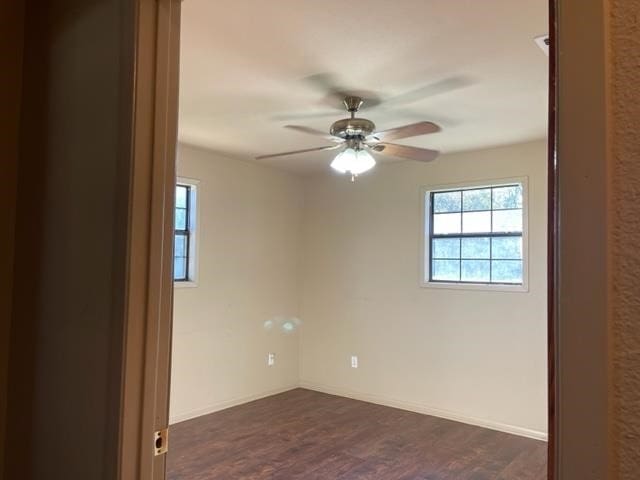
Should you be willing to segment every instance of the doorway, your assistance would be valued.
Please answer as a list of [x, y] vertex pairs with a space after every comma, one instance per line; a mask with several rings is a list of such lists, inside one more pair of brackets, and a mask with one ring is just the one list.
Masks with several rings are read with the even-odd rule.
[[[443, 104], [453, 113], [457, 101], [468, 107], [492, 81], [476, 81], [474, 73], [447, 75], [432, 72], [431, 80], [398, 96], [406, 103], [399, 108], [385, 107], [383, 91], [344, 87], [365, 82], [340, 72], [309, 70], [288, 77], [299, 82], [286, 88], [310, 102], [309, 111], [296, 111], [297, 103], [259, 99], [250, 110], [234, 92], [245, 68], [276, 71], [265, 82], [264, 92], [277, 97], [278, 68], [292, 68], [295, 46], [282, 66], [267, 54], [278, 50], [266, 40], [250, 62], [241, 41], [234, 52], [213, 52], [226, 60], [226, 74], [216, 78], [226, 86], [225, 98], [214, 98], [218, 114], [207, 116], [203, 102], [196, 100], [206, 75], [183, 74], [181, 143], [178, 152], [175, 271], [176, 277], [171, 416], [179, 426], [218, 412], [236, 413], [238, 407], [265, 397], [271, 399], [297, 388], [420, 413], [539, 440], [547, 438], [546, 377], [547, 368], [546, 269], [547, 173], [546, 102], [508, 102], [513, 78], [498, 88], [505, 102], [522, 106], [521, 118], [538, 118], [538, 137], [521, 136], [506, 142], [507, 127], [500, 128], [501, 140], [492, 140], [471, 121], [445, 118]], [[350, 182], [337, 175], [327, 175], [326, 152], [299, 158], [290, 156], [246, 164], [246, 160], [272, 151], [309, 147], [309, 142], [278, 129], [296, 120], [320, 132], [324, 119], [336, 114], [336, 92], [363, 95], [363, 111], [383, 118], [375, 123], [405, 120], [410, 105], [425, 119], [430, 109], [442, 131], [413, 145], [445, 151], [434, 163], [384, 162]], [[183, 60], [200, 70], [198, 41], [217, 43], [215, 35], [228, 36], [243, 5], [234, 5], [222, 15], [228, 23], [206, 33], [199, 32], [210, 17], [202, 10], [188, 19], [188, 7], [183, 5]], [[546, 99], [547, 59], [533, 41], [533, 32], [527, 36], [528, 59], [534, 60]], [[229, 118], [253, 128], [260, 139], [254, 143], [233, 134]], [[281, 29], [259, 34], [281, 46], [298, 45]], [[451, 147], [454, 132], [460, 137], [482, 136], [489, 143]], [[506, 210], [520, 217], [520, 226], [497, 227]], [[415, 379], [431, 364], [436, 364], [422, 390]], [[513, 205], [499, 203], [500, 192], [517, 191]], [[474, 11], [460, 19], [460, 25], [474, 26]], [[388, 32], [399, 39], [411, 29], [406, 26]], [[461, 228], [441, 226], [441, 221], [455, 217]], [[260, 28], [276, 28], [264, 11]], [[547, 22], [546, 8], [536, 31], [544, 34]], [[217, 144], [210, 138], [226, 127], [230, 130]], [[521, 33], [515, 20], [505, 35]], [[439, 313], [424, 319], [416, 312], [431, 310]], [[441, 199], [456, 197], [459, 204], [443, 205]], [[505, 420], [510, 404], [522, 407]], [[391, 67], [394, 76], [410, 75], [398, 67]], [[505, 111], [494, 104], [482, 112]], [[495, 335], [504, 329], [506, 320], [510, 336]], [[482, 227], [483, 217], [497, 226]], [[480, 197], [477, 209], [469, 200]], [[530, 318], [513, 312], [533, 312]], [[513, 246], [500, 253], [502, 243]], [[503, 58], [496, 52], [487, 58]]]

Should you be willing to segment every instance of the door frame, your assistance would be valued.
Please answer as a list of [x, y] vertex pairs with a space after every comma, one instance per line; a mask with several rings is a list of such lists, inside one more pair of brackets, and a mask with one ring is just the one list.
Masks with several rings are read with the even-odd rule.
[[155, 455], [155, 433], [168, 427], [173, 288], [172, 269], [174, 199], [175, 195], [179, 68], [180, 0], [138, 0], [134, 32], [135, 56], [132, 95], [133, 112], [132, 141], [133, 157], [129, 198], [129, 242], [127, 256], [127, 276], [122, 368], [118, 479], [158, 480], [164, 479], [166, 455]]
[[5, 463], [5, 439], [7, 420], [7, 400], [8, 394], [10, 335], [10, 320], [12, 311], [13, 277], [13, 270], [15, 250], [15, 233], [19, 147], [20, 116], [22, 87], [22, 70], [25, 5], [23, 0], [13, 0], [2, 5], [0, 12], [0, 30], [2, 34], [0, 45], [0, 62], [3, 74], [0, 86], [0, 103], [3, 107], [0, 113], [0, 149], [2, 153], [0, 164], [0, 236], [0, 254], [7, 260], [0, 263], [0, 479], [3, 475]]
[[[586, 165], [599, 172], [606, 161], [606, 129], [593, 128], [586, 136], [572, 125], [606, 117], [605, 91], [600, 81], [606, 73], [606, 57], [603, 53], [606, 42], [605, 11], [602, 2], [585, 2], [581, 0], [549, 0], [550, 72], [549, 80], [548, 219], [548, 416], [549, 420], [548, 463], [548, 480], [600, 480], [607, 466], [606, 408], [596, 401], [574, 414], [569, 409], [580, 395], [591, 393], [607, 397], [607, 377], [586, 378], [584, 370], [592, 367], [607, 368], [606, 348], [597, 334], [607, 321], [602, 314], [603, 298], [600, 294], [583, 296], [579, 309], [566, 294], [607, 287], [606, 271], [594, 270], [596, 277], [586, 277], [575, 269], [576, 259], [606, 261], [606, 245], [599, 241], [606, 226], [582, 217], [578, 223], [567, 222], [567, 216], [579, 215], [581, 209], [592, 206], [599, 211], [606, 202], [606, 177], [596, 175], [588, 178], [589, 191], [576, 180], [576, 173]], [[164, 479], [164, 456], [154, 457], [150, 443], [154, 431], [168, 426], [168, 407], [172, 303], [171, 256], [177, 110], [179, 19], [179, 0], [139, 0], [141, 7], [138, 20], [134, 126], [135, 152], [131, 203], [128, 302], [121, 416], [120, 478]], [[571, 333], [580, 333], [580, 315], [593, 306], [593, 328], [586, 342], [598, 351], [585, 363], [577, 355]], [[581, 72], [580, 79], [587, 87], [575, 92], [566, 86], [576, 81], [576, 72]], [[594, 24], [603, 26], [591, 35], [584, 35]], [[581, 108], [587, 108], [595, 116], [585, 119]], [[579, 246], [585, 251], [576, 257], [574, 246]], [[586, 16], [590, 23], [575, 27]], [[600, 55], [593, 61], [594, 47]], [[603, 441], [594, 443], [591, 439], [601, 437]], [[579, 381], [568, 381], [577, 374]]]
[[558, 0], [548, 0], [549, 26], [548, 100], [547, 177], [547, 326], [547, 391], [548, 413], [547, 480], [559, 480], [556, 467], [557, 443], [556, 390], [556, 361], [557, 357], [556, 326], [557, 316], [555, 307], [556, 303], [557, 273], [556, 248], [558, 228], [557, 209], [557, 171], [556, 164], [557, 94], [557, 18]]

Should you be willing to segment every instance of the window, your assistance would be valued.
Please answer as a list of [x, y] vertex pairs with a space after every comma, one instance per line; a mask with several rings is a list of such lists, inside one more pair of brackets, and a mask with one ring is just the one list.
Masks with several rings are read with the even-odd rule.
[[425, 270], [424, 281], [428, 284], [448, 284], [524, 286], [526, 266], [525, 209], [525, 183], [521, 181], [502, 184], [430, 191], [426, 193], [425, 244]]
[[191, 282], [195, 282], [196, 265], [195, 260], [196, 251], [195, 246], [195, 237], [196, 217], [195, 213], [196, 201], [196, 183], [188, 183], [180, 179], [176, 185], [175, 208], [174, 259], [174, 268], [173, 273], [174, 281], [184, 283]]

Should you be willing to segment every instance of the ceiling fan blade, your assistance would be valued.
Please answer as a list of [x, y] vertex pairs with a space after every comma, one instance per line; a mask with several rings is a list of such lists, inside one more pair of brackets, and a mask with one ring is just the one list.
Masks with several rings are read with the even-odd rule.
[[333, 142], [342, 143], [344, 142], [344, 139], [330, 135], [322, 131], [312, 128], [303, 126], [289, 125], [285, 125], [285, 129], [286, 128], [320, 137]]
[[428, 162], [437, 158], [440, 152], [422, 148], [396, 144], [386, 143], [378, 143], [374, 144], [366, 144], [374, 151], [386, 155], [394, 156], [422, 162]]
[[277, 157], [285, 156], [304, 153], [319, 151], [332, 150], [342, 147], [342, 145], [334, 145], [332, 146], [319, 147], [286, 152], [274, 154], [263, 155], [255, 157], [257, 161], [258, 160]]
[[475, 83], [474, 79], [467, 76], [453, 76], [418, 88], [405, 93], [384, 100], [383, 103], [386, 106], [405, 104], [415, 102], [430, 97], [464, 88]]
[[372, 134], [367, 139], [367, 141], [384, 141], [386, 142], [406, 138], [438, 132], [441, 130], [439, 126], [431, 122], [424, 121], [390, 129]]

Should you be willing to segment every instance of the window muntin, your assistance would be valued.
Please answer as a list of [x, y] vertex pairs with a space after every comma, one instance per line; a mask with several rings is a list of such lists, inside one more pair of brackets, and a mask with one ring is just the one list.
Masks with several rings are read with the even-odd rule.
[[523, 200], [523, 186], [520, 182], [512, 184], [434, 191], [428, 193], [428, 243], [429, 255], [427, 281], [433, 283], [524, 285], [523, 221], [524, 217]]
[[174, 268], [173, 273], [174, 281], [179, 282], [190, 281], [190, 269], [192, 234], [192, 186], [183, 184], [176, 184], [175, 217], [174, 248]]

